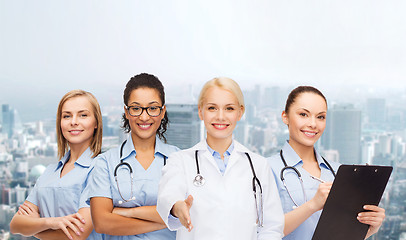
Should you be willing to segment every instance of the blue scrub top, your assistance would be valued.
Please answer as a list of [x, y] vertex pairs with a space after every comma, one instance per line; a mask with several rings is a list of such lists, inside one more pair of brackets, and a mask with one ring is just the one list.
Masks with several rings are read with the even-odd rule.
[[[155, 158], [146, 171], [139, 162], [135, 159], [136, 153], [131, 136], [129, 135], [123, 149], [122, 159], [131, 166], [133, 173], [133, 195], [136, 199], [125, 203], [119, 193], [114, 176], [114, 171], [116, 167], [120, 162], [120, 152], [121, 146], [110, 150], [98, 156], [97, 164], [94, 172], [91, 177], [91, 181], [89, 185], [89, 197], [88, 201], [93, 197], [104, 197], [112, 199], [114, 207], [125, 207], [130, 208], [142, 206], [155, 206], [157, 202], [158, 185], [161, 177], [161, 170], [164, 165], [164, 156], [168, 157], [170, 154], [179, 150], [177, 147], [163, 143], [158, 137], [156, 137], [155, 152]], [[171, 231], [164, 229], [143, 234], [126, 236], [115, 236], [105, 235], [105, 239], [116, 239], [125, 240], [134, 239], [163, 240], [176, 238], [176, 232]], [[125, 200], [131, 199], [131, 180], [128, 168], [123, 166], [117, 170], [117, 176], [121, 194]]]
[[[74, 168], [62, 177], [60, 177], [63, 167], [70, 158], [70, 151], [65, 154], [65, 155], [58, 163], [49, 165], [44, 172], [38, 179], [33, 189], [30, 193], [26, 200], [34, 204], [39, 208], [40, 216], [43, 217], [60, 217], [72, 214], [78, 212], [79, 209], [85, 207], [91, 207], [85, 202], [88, 194], [85, 189], [87, 185], [89, 176], [93, 169], [94, 169], [95, 161], [92, 157], [93, 154], [89, 147], [77, 160], [74, 164]], [[102, 239], [100, 234], [96, 233], [94, 229], [87, 239]]]
[[[303, 168], [303, 162], [287, 141], [282, 149], [284, 158], [288, 166], [293, 166], [299, 171], [302, 177], [306, 195], [308, 201], [313, 198], [317, 191], [320, 182], [311, 178], [309, 173]], [[278, 189], [284, 213], [292, 211], [295, 205], [289, 195], [280, 178], [281, 171], [284, 166], [278, 151], [278, 153], [269, 158], [268, 158]], [[312, 215], [295, 230], [283, 238], [285, 240], [311, 240], [321, 214], [321, 210]], [[296, 173], [292, 170], [285, 170], [284, 175], [285, 181], [288, 189], [297, 204], [302, 205], [305, 201], [300, 181]], [[334, 176], [325, 163], [320, 154], [315, 151], [316, 157], [321, 170], [321, 179], [327, 182], [331, 182], [334, 181]], [[329, 161], [329, 163], [336, 173], [340, 165], [341, 164]]]

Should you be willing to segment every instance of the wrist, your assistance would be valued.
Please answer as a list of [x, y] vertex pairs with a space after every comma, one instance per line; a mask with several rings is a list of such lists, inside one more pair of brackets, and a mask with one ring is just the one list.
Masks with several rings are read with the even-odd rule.
[[306, 203], [309, 210], [313, 213], [318, 211], [322, 209], [322, 207], [319, 207], [315, 200], [313, 199], [310, 200]]

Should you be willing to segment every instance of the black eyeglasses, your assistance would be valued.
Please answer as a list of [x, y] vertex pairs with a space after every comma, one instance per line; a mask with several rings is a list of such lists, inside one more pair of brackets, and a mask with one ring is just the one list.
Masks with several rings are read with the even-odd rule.
[[137, 117], [141, 115], [142, 115], [143, 111], [146, 110], [147, 114], [152, 117], [156, 117], [160, 115], [162, 111], [163, 107], [164, 106], [151, 106], [147, 107], [133, 106], [126, 106], [128, 113], [132, 116]]

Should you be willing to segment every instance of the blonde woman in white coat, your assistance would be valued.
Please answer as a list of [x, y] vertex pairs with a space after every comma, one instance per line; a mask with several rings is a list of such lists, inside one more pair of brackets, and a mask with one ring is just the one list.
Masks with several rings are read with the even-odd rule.
[[[170, 230], [177, 230], [177, 239], [245, 239], [282, 239], [283, 233], [284, 218], [278, 193], [274, 179], [267, 162], [263, 157], [253, 153], [232, 138], [232, 133], [245, 110], [243, 96], [240, 88], [236, 82], [228, 78], [215, 78], [205, 84], [200, 94], [198, 105], [200, 119], [204, 121], [207, 132], [207, 138], [193, 147], [173, 154], [168, 159], [168, 163], [163, 169], [163, 175], [160, 182], [158, 196], [157, 210]], [[256, 194], [252, 193], [255, 187]]]

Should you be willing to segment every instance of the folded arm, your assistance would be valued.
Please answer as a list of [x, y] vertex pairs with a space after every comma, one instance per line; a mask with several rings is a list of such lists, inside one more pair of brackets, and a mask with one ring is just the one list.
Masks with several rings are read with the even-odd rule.
[[88, 208], [83, 210], [77, 213], [61, 217], [54, 217], [40, 218], [38, 207], [30, 202], [26, 201], [19, 208], [18, 212], [14, 216], [10, 224], [10, 229], [13, 234], [20, 234], [26, 236], [35, 236], [41, 239], [86, 239], [92, 230], [92, 223], [90, 217], [90, 213]]
[[[91, 211], [94, 227], [96, 232], [111, 235], [118, 235], [122, 236], [127, 235], [134, 235], [146, 233], [166, 228], [165, 224], [152, 221], [135, 218], [131, 217], [134, 210], [126, 210], [118, 209], [114, 210], [113, 202], [112, 199], [103, 197], [93, 197], [90, 201]], [[152, 208], [146, 208], [139, 211], [145, 211], [144, 213], [152, 210]], [[157, 219], [153, 215], [150, 220]], [[138, 212], [134, 214], [141, 214]], [[119, 215], [118, 211], [121, 211]]]

